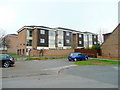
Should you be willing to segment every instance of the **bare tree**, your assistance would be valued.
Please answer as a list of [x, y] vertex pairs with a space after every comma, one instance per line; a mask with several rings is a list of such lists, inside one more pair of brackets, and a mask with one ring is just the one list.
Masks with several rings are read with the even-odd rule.
[[104, 29], [99, 29], [97, 33], [98, 33], [98, 38], [99, 44], [102, 44], [104, 42], [103, 35], [104, 33], [105, 35], [106, 30]]
[[6, 31], [2, 29], [0, 29], [0, 48], [4, 48], [2, 49], [5, 50], [5, 48], [9, 48], [10, 47], [9, 42], [11, 42], [7, 39], [6, 32]]

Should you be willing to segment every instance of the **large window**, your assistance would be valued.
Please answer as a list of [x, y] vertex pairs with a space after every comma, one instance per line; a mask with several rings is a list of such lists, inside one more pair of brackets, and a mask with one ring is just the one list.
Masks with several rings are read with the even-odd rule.
[[84, 39], [87, 40], [87, 36], [88, 35], [84, 34]]
[[40, 30], [40, 34], [45, 34], [45, 30]]
[[92, 46], [93, 42], [91, 41], [89, 41], [89, 45]]
[[32, 40], [27, 40], [27, 46], [32, 46]]
[[51, 31], [49, 31], [49, 35], [51, 36], [55, 36], [55, 32]]
[[92, 38], [92, 35], [89, 35], [89, 40], [93, 39]]
[[86, 41], [84, 41], [84, 45], [87, 46], [88, 46], [88, 42]]
[[27, 37], [32, 37], [32, 30], [27, 30]]
[[40, 39], [40, 43], [45, 43], [45, 39]]
[[55, 40], [49, 40], [49, 44], [54, 45], [55, 44]]
[[63, 32], [62, 31], [58, 31], [58, 34], [59, 36], [63, 36]]

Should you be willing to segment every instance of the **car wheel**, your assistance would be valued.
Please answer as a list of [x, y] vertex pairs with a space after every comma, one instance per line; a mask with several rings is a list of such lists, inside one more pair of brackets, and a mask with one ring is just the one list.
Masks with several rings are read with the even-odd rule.
[[75, 63], [77, 60], [75, 57], [74, 59]]
[[68, 61], [71, 61], [69, 58]]
[[2, 65], [6, 68], [8, 68], [10, 64], [9, 61], [4, 62], [4, 65]]
[[84, 60], [88, 60], [87, 56]]

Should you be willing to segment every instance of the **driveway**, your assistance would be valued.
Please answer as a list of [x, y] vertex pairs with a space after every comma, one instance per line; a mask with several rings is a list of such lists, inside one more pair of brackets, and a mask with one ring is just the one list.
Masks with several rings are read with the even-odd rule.
[[32, 61], [16, 62], [15, 67], [5, 68], [3, 70], [3, 80], [2, 84], [3, 88], [118, 88], [118, 67], [117, 65], [107, 66], [77, 66], [73, 64], [75, 62], [70, 62], [66, 60], [68, 59], [62, 59], [58, 60], [50, 60]]

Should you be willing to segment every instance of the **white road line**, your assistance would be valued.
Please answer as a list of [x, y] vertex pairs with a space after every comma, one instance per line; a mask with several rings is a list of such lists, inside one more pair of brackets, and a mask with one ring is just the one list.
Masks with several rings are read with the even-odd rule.
[[68, 65], [66, 66], [58, 67], [54, 68], [42, 69], [45, 70], [58, 70], [66, 68], [78, 66], [79, 65]]

